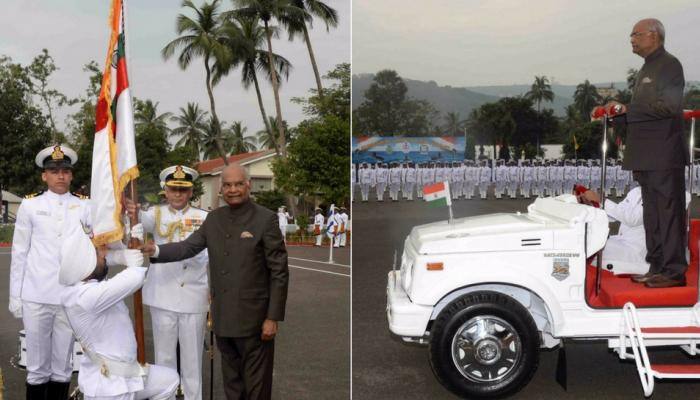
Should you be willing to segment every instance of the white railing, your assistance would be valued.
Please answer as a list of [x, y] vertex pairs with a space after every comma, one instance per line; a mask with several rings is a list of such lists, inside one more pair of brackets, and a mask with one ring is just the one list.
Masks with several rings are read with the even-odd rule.
[[[620, 334], [620, 342], [618, 352], [621, 359], [634, 359], [642, 385], [645, 397], [649, 397], [653, 393], [654, 385], [654, 378], [644, 340], [635, 307], [633, 303], [628, 302], [623, 306], [624, 327]], [[625, 335], [629, 338], [630, 346], [632, 349], [633, 354], [627, 353]]]

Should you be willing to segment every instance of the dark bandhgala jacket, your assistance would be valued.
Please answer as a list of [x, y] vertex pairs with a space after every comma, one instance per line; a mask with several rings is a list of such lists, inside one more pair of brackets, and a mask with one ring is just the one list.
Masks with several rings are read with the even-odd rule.
[[209, 254], [210, 266], [210, 286], [212, 301], [213, 328], [216, 335], [226, 337], [245, 337], [259, 334], [264, 319], [279, 321], [284, 319], [288, 285], [288, 259], [285, 245], [279, 228], [277, 215], [268, 209], [249, 201], [238, 208], [224, 206], [209, 213], [200, 228], [182, 242], [159, 245], [158, 262], [169, 262], [190, 258], [206, 248]]
[[683, 134], [683, 92], [685, 83], [681, 62], [661, 47], [645, 58], [645, 63], [638, 72], [631, 101], [627, 108], [627, 113], [615, 119], [616, 129], [623, 129], [626, 123], [627, 131], [623, 168], [636, 171], [663, 170], [682, 168], [689, 163], [689, 149], [687, 140]]

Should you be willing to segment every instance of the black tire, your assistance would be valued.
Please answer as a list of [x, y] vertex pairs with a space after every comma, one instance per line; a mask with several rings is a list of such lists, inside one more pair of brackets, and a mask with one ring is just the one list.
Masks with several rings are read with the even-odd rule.
[[[538, 366], [540, 341], [536, 325], [529, 313], [519, 302], [507, 295], [488, 291], [479, 291], [459, 297], [442, 310], [433, 324], [429, 349], [431, 367], [440, 383], [453, 393], [466, 398], [500, 398], [514, 394], [524, 387], [530, 381]], [[465, 368], [458, 368], [457, 361], [469, 366]], [[457, 338], [457, 332], [463, 333]]]

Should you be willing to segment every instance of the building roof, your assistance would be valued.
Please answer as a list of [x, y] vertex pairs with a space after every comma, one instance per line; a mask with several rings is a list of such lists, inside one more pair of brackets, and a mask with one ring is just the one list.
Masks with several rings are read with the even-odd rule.
[[22, 199], [22, 198], [18, 196], [13, 193], [3, 190], [2, 191], [2, 199], [3, 201], [7, 201], [10, 203], [21, 203]]
[[[229, 163], [237, 163], [242, 165], [246, 165], [275, 155], [275, 150], [264, 150], [255, 152], [237, 154], [228, 157]], [[201, 175], [217, 175], [225, 166], [221, 157], [203, 161], [194, 166]]]

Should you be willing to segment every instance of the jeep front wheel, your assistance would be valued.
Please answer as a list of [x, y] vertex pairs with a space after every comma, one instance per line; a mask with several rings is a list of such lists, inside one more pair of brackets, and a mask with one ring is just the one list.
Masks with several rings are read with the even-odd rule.
[[509, 296], [500, 293], [481, 291], [467, 294], [457, 299], [444, 308], [435, 320], [431, 331], [430, 352], [430, 360], [432, 368], [438, 379], [446, 388], [458, 395], [470, 398], [491, 398], [507, 396], [518, 391], [529, 382], [538, 366], [540, 342], [536, 325], [527, 310], [518, 302]]

